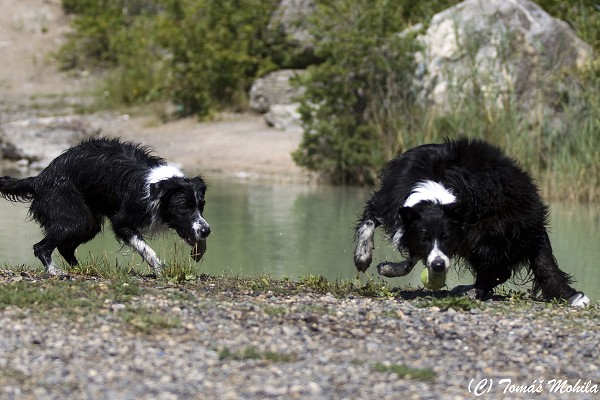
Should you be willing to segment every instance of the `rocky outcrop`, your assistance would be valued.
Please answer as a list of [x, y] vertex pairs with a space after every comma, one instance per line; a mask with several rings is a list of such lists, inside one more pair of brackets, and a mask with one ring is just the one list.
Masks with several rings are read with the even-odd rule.
[[265, 113], [265, 119], [268, 124], [278, 129], [287, 131], [300, 129], [300, 116], [297, 110], [298, 105], [297, 99], [305, 90], [301, 87], [292, 85], [291, 79], [303, 73], [303, 70], [280, 70], [274, 71], [255, 81], [250, 90], [250, 106], [253, 111], [260, 113]]
[[302, 87], [293, 86], [289, 80], [304, 72], [301, 70], [278, 70], [267, 74], [263, 77], [256, 80], [253, 84], [249, 92], [250, 100], [250, 107], [254, 112], [264, 113], [270, 110], [271, 106], [277, 104], [290, 104], [296, 102], [297, 97], [301, 95], [304, 91]]
[[14, 121], [3, 124], [0, 128], [0, 152], [5, 159], [16, 161], [22, 168], [40, 169], [45, 167], [52, 160], [66, 149], [78, 143], [84, 139], [99, 133], [100, 129], [97, 125], [78, 116], [65, 116], [61, 117], [54, 117], [32, 118]]
[[267, 29], [279, 31], [284, 36], [293, 44], [300, 47], [306, 51], [312, 51], [314, 48], [314, 38], [310, 32], [309, 23], [310, 16], [314, 13], [316, 6], [314, 0], [282, 0], [279, 5], [278, 8], [271, 18]]
[[[565, 82], [564, 73], [582, 65], [591, 57], [592, 49], [576, 36], [572, 29], [564, 22], [552, 17], [530, 0], [467, 0], [434, 16], [425, 34], [419, 37], [425, 49], [418, 57], [422, 74], [422, 89], [423, 97], [441, 108], [452, 106], [452, 96], [470, 96], [477, 92], [482, 94], [485, 100], [502, 105], [511, 95], [520, 109], [530, 112], [541, 105], [545, 114], [556, 111], [561, 91]], [[562, 83], [557, 82], [558, 74], [563, 74]]]
[[274, 104], [265, 115], [265, 120], [269, 126], [271, 126], [277, 129], [289, 132], [301, 132], [302, 130], [300, 113], [298, 111], [299, 103], [293, 103], [291, 104]]
[[[250, 107], [253, 111], [264, 114], [266, 123], [280, 130], [287, 131], [302, 131], [300, 116], [297, 110], [298, 106], [297, 99], [304, 91], [302, 87], [297, 87], [290, 84], [290, 78], [302, 73], [302, 69], [285, 69], [272, 72], [256, 80], [252, 86], [249, 94], [250, 100]], [[316, 8], [315, 0], [281, 0], [277, 9], [270, 19], [267, 29], [278, 34], [286, 44], [291, 65], [297, 68], [303, 68], [315, 61], [314, 51], [315, 45], [315, 39], [311, 33], [310, 19]]]

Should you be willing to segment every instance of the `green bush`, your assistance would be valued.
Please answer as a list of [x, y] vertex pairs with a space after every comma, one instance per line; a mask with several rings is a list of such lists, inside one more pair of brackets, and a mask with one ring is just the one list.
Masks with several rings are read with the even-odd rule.
[[278, 1], [246, 0], [241, 7], [240, 1], [228, 0], [216, 2], [208, 1], [188, 1], [175, 12], [171, 13], [175, 19], [169, 23], [177, 26], [176, 31], [165, 37], [165, 45], [170, 51], [173, 57], [172, 64], [173, 79], [171, 83], [172, 100], [182, 108], [182, 113], [186, 115], [196, 113], [203, 115], [224, 105], [236, 108], [242, 107], [247, 103], [246, 94], [255, 78], [275, 68], [269, 56], [267, 26], [269, 19]]
[[248, 0], [241, 2], [234, 0], [213, 1], [207, 0], [169, 0], [165, 1], [115, 0], [77, 2], [62, 0], [65, 10], [76, 13], [73, 23], [74, 31], [58, 55], [64, 69], [108, 67], [111, 69], [104, 93], [116, 102], [129, 104], [159, 100], [170, 100], [177, 105], [182, 115], [197, 114], [204, 117], [213, 110], [225, 107], [241, 108], [247, 103], [246, 94], [253, 79], [277, 67], [271, 60], [273, 56], [282, 57], [270, 50], [270, 46], [282, 51], [281, 39], [266, 31], [269, 19], [279, 1]]
[[336, 183], [371, 183], [376, 177], [377, 171], [384, 160], [395, 154], [397, 150], [397, 125], [411, 122], [399, 117], [413, 108], [414, 98], [412, 83], [416, 67], [413, 58], [416, 47], [413, 35], [402, 36], [397, 33], [407, 26], [408, 16], [414, 16], [420, 12], [424, 2], [415, 2], [400, 0], [343, 0], [334, 2], [323, 2], [318, 8], [314, 23], [317, 42], [316, 55], [324, 60], [321, 64], [310, 66], [302, 82], [307, 89], [302, 99], [300, 111], [305, 131], [301, 148], [292, 155], [298, 164], [323, 173]]

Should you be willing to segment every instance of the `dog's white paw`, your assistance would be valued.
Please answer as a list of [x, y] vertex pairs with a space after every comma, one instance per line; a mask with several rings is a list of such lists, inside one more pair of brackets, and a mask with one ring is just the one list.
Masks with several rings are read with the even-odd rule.
[[591, 299], [581, 292], [577, 292], [572, 296], [568, 299], [569, 304], [573, 306], [580, 307], [584, 307], [590, 305]]
[[66, 275], [66, 274], [63, 270], [56, 266], [52, 260], [48, 266], [47, 265], [47, 270], [48, 274], [55, 276], [59, 276]]

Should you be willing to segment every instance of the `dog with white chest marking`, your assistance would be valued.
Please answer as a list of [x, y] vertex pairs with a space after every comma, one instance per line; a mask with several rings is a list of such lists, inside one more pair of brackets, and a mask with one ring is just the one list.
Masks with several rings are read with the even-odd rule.
[[381, 185], [368, 200], [355, 232], [356, 244], [353, 261], [358, 271], [364, 271], [371, 265], [375, 229], [381, 225], [399, 251], [407, 257], [403, 262], [381, 262], [377, 268], [381, 275], [392, 277], [409, 274], [418, 261], [422, 261], [430, 274], [445, 274], [450, 267], [452, 258], [462, 260], [475, 276], [475, 285], [460, 286], [453, 291], [481, 299], [489, 298], [495, 287], [505, 282], [521, 267], [527, 267], [533, 278], [533, 293], [540, 292], [545, 300], [564, 299], [576, 307], [589, 304], [589, 298], [571, 287], [572, 278], [558, 267], [547, 232], [548, 208], [543, 202], [532, 179], [497, 148], [483, 141], [460, 139], [439, 144], [428, 144], [411, 149], [387, 164], [380, 174]]
[[159, 276], [164, 265], [155, 252], [145, 241], [142, 235], [146, 233], [151, 234], [165, 228], [172, 228], [186, 242], [193, 247], [192, 256], [198, 262], [206, 251], [206, 239], [212, 230], [202, 215], [205, 203], [206, 184], [200, 176], [188, 178], [177, 168], [166, 163], [163, 159], [152, 154], [149, 148], [141, 145], [108, 138], [93, 138], [65, 151], [36, 176], [19, 179], [6, 176], [0, 178], [0, 195], [10, 201], [30, 201], [29, 215], [43, 228], [44, 238], [33, 246], [34, 252], [51, 275], [63, 273], [52, 260], [52, 253], [56, 248], [69, 265], [78, 265], [74, 249], [93, 238], [101, 231], [105, 217], [110, 220], [114, 234], [118, 240], [134, 248]]

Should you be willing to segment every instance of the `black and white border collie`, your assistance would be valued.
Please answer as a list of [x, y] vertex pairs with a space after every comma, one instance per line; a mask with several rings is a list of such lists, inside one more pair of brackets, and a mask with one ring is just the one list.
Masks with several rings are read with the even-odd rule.
[[5, 176], [0, 178], [0, 195], [11, 201], [31, 201], [29, 212], [31, 217], [40, 224], [44, 232], [44, 238], [33, 246], [35, 256], [39, 258], [50, 274], [62, 274], [51, 258], [55, 248], [70, 265], [77, 265], [75, 250], [79, 245], [92, 239], [101, 231], [104, 219], [108, 218], [117, 239], [134, 248], [153, 269], [156, 275], [160, 275], [163, 264], [153, 249], [148, 246], [142, 235], [155, 233], [166, 227], [174, 229], [181, 238], [193, 247], [192, 256], [198, 262], [206, 250], [206, 239], [210, 232], [209, 225], [202, 215], [205, 203], [206, 185], [201, 177], [188, 178], [177, 168], [166, 163], [163, 159], [153, 155], [148, 147], [116, 139], [93, 138], [65, 151], [36, 176], [20, 179]]
[[461, 139], [440, 144], [427, 144], [412, 149], [386, 164], [380, 175], [380, 186], [367, 201], [362, 218], [356, 228], [355, 266], [360, 271], [366, 271], [372, 260], [375, 229], [381, 225], [397, 249], [407, 258], [401, 262], [382, 262], [377, 266], [379, 274], [390, 277], [407, 275], [420, 259], [432, 273], [445, 273], [450, 267], [450, 259], [462, 259], [475, 275], [475, 284], [456, 287], [453, 293], [463, 293], [475, 298], [484, 299], [490, 297], [495, 287], [505, 282], [522, 266], [527, 266], [533, 277], [533, 292], [541, 292], [543, 299], [566, 299], [570, 304], [579, 306], [588, 304], [590, 298], [570, 287], [571, 277], [558, 268], [547, 232], [548, 208], [543, 202], [533, 181], [514, 161], [506, 156], [497, 148], [483, 141]]

